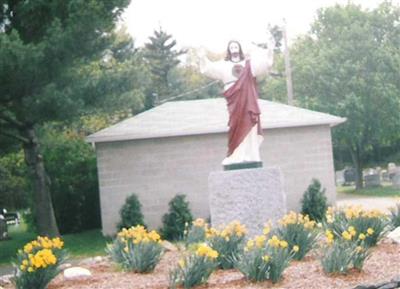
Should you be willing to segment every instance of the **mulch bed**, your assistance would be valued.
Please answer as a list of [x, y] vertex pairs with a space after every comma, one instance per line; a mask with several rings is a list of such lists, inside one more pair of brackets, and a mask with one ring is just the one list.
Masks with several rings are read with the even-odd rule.
[[[297, 289], [301, 288], [310, 289], [339, 289], [353, 288], [361, 284], [374, 284], [387, 281], [400, 276], [400, 245], [383, 242], [373, 249], [372, 256], [367, 261], [362, 272], [354, 271], [346, 275], [328, 275], [324, 273], [317, 256], [313, 255], [307, 256], [304, 261], [295, 261], [291, 263], [290, 267], [285, 270], [283, 280], [276, 284], [272, 284], [271, 282], [251, 283], [245, 280], [242, 274], [236, 270], [217, 271], [212, 274], [207, 285], [201, 286], [196, 288], [203, 289], [207, 288], [218, 289], [249, 289], [264, 288]], [[114, 265], [109, 262], [101, 262], [96, 264], [83, 266], [91, 271], [93, 276], [84, 280], [65, 280], [61, 273], [51, 284], [48, 289], [124, 289], [137, 289], [148, 288], [155, 289], [168, 288], [169, 271], [176, 265], [179, 258], [179, 252], [167, 252], [163, 257], [153, 273], [147, 274], [140, 274], [121, 272]]]

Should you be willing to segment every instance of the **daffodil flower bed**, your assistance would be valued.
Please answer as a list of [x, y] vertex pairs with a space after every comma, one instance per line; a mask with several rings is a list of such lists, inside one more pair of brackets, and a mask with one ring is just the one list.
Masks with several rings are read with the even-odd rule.
[[367, 236], [371, 236], [374, 233], [372, 228], [367, 229], [367, 232], [358, 233], [353, 226], [350, 226], [339, 235], [328, 229], [325, 234], [326, 237], [325, 244], [322, 248], [323, 252], [321, 262], [323, 268], [326, 273], [346, 273], [353, 268], [360, 270], [362, 270], [365, 261], [370, 255], [370, 247], [366, 244]]
[[249, 280], [253, 282], [258, 282], [266, 280], [270, 280], [274, 283], [278, 282], [282, 277], [283, 272], [288, 266], [294, 255], [299, 252], [300, 248], [296, 245], [291, 248], [289, 247], [289, 243], [285, 240], [280, 239], [275, 235], [271, 238], [267, 240], [266, 235], [260, 235], [248, 241], [241, 256], [236, 265], [237, 269]]
[[241, 225], [239, 221], [234, 221], [227, 225], [226, 227], [219, 230], [212, 228], [206, 231], [206, 242], [215, 250], [219, 253], [218, 260], [218, 266], [223, 269], [229, 269], [234, 268], [235, 259], [237, 260], [242, 247], [243, 247], [247, 231], [244, 225]]
[[124, 229], [118, 233], [116, 238], [112, 244], [108, 244], [106, 249], [112, 260], [119, 265], [125, 270], [142, 273], [152, 272], [160, 260], [164, 250], [161, 244], [161, 239], [159, 234], [155, 231], [148, 232], [143, 226], [139, 225], [128, 229]]
[[14, 265], [15, 269], [15, 275], [13, 280], [14, 284], [17, 289], [45, 289], [52, 279], [56, 277], [60, 271], [60, 265], [66, 261], [66, 251], [63, 249], [64, 245], [63, 241], [59, 238], [51, 238], [38, 236], [37, 239], [26, 244], [23, 249], [19, 250], [17, 254], [17, 260]]
[[200, 218], [199, 218], [194, 221], [193, 221], [191, 226], [188, 228], [187, 227], [184, 233], [186, 246], [187, 245], [188, 245], [196, 243], [204, 242], [206, 238], [206, 234], [209, 229], [209, 225], [204, 219]]
[[303, 259], [308, 252], [315, 247], [319, 232], [316, 228], [316, 222], [309, 219], [308, 215], [296, 214], [295, 212], [291, 212], [284, 216], [279, 222], [280, 226], [276, 229], [276, 233], [278, 237], [287, 241], [291, 249], [297, 246], [300, 248], [294, 255], [294, 259], [299, 260]]
[[[378, 210], [364, 210], [360, 207], [353, 206], [355, 207], [349, 207], [342, 209], [338, 209], [328, 208], [325, 225], [326, 229], [331, 230], [335, 235], [340, 236], [350, 227], [357, 233], [351, 237], [359, 238], [358, 234], [363, 233], [366, 237], [363, 241], [364, 245], [368, 247], [375, 246], [380, 239], [384, 236], [387, 231], [389, 222], [388, 216], [387, 216]], [[346, 234], [351, 232], [347, 232]]]
[[212, 249], [211, 247], [204, 243], [198, 245], [196, 249], [188, 255], [183, 258], [179, 260], [178, 265], [175, 269], [170, 272], [170, 288], [175, 288], [178, 286], [182, 286], [186, 289], [187, 288], [191, 288], [198, 285], [206, 283], [208, 279], [212, 272], [216, 269], [217, 265], [217, 259], [219, 255], [217, 251]]

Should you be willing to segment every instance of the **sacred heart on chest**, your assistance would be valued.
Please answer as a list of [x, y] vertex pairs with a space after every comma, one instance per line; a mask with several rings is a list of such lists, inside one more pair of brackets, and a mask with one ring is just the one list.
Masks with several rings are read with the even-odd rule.
[[242, 65], [238, 64], [237, 64], [233, 66], [232, 69], [232, 75], [237, 78], [239, 78], [239, 76], [240, 76], [242, 72], [244, 67]]

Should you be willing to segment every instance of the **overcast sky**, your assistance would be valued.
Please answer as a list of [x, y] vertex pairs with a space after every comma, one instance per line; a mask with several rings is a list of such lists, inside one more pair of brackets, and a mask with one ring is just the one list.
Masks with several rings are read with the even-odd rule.
[[[179, 46], [190, 46], [194, 47], [203, 46], [213, 51], [217, 52], [225, 50], [226, 44], [230, 39], [236, 39], [245, 42], [266, 42], [266, 32], [268, 24], [281, 24], [284, 17], [287, 23], [288, 37], [292, 39], [299, 35], [307, 32], [310, 27], [310, 23], [315, 19], [317, 8], [335, 5], [335, 3], [346, 4], [350, 0], [303, 0], [299, 1], [293, 0], [219, 0], [132, 0], [131, 4], [123, 16], [125, 22], [137, 45], [143, 45], [154, 30], [161, 26], [177, 40]], [[353, 0], [352, 3], [360, 4], [367, 9], [375, 8], [383, 0]], [[393, 0], [392, 2], [400, 5], [400, 0]]]

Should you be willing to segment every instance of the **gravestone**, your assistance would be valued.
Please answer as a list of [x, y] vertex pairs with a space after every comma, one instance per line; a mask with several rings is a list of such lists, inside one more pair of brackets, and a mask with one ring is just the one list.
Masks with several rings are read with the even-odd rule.
[[0, 240], [8, 239], [8, 232], [7, 223], [3, 215], [1, 213], [0, 216]]
[[345, 184], [348, 185], [354, 182], [355, 182], [356, 176], [356, 170], [353, 168], [347, 168], [346, 170], [345, 168], [344, 174]]
[[400, 188], [400, 168], [397, 168], [394, 172], [394, 174], [392, 178], [392, 186], [396, 188]]
[[382, 170], [381, 173], [381, 178], [383, 182], [390, 182], [389, 174], [387, 170]]
[[286, 196], [283, 190], [283, 176], [279, 168], [267, 167], [269, 168], [258, 168], [211, 172], [208, 179], [209, 191], [209, 197], [211, 220], [212, 227], [217, 227], [226, 225], [233, 221], [237, 221], [246, 226], [249, 236], [253, 236], [261, 234], [265, 223], [269, 221], [275, 222], [283, 216], [286, 212]]
[[381, 184], [380, 179], [380, 175], [376, 173], [375, 174], [371, 174], [367, 175], [364, 177], [365, 185], [366, 188], [379, 187]]
[[395, 163], [388, 163], [388, 171], [390, 180], [392, 180], [393, 177], [396, 171], [396, 167], [397, 168]]
[[340, 170], [342, 171], [336, 171], [335, 174], [335, 179], [337, 187], [339, 185], [343, 185], [345, 182], [344, 174], [344, 170]]

